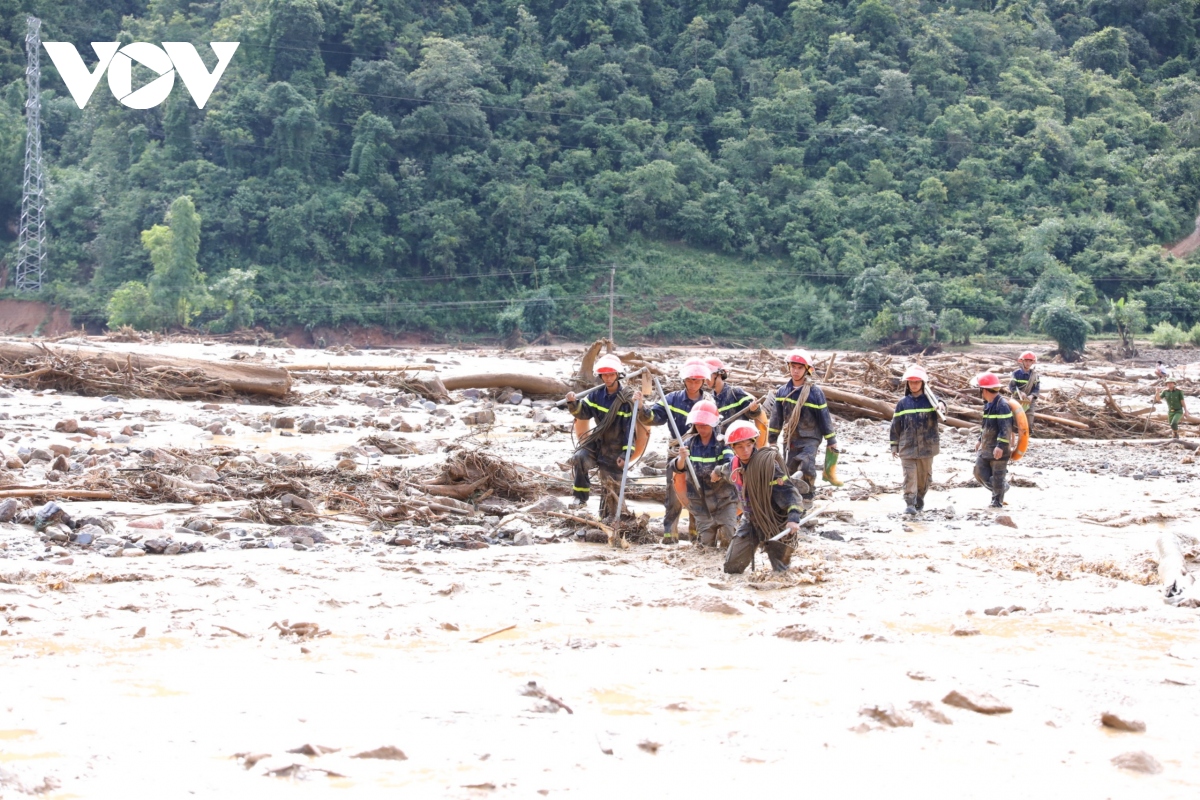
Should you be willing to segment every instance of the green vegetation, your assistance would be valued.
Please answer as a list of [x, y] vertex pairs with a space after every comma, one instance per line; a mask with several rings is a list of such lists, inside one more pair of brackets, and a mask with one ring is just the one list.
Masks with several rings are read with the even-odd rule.
[[451, 0], [403, 3], [396, 0], [99, 0], [85, 4], [0, 0], [0, 210], [11, 238], [19, 212], [23, 127], [24, 9], [44, 18], [43, 39], [75, 42], [91, 66], [90, 41], [192, 41], [211, 67], [207, 41], [241, 41], [237, 55], [202, 111], [178, 84], [166, 104], [144, 112], [123, 108], [101, 84], [84, 111], [76, 106], [44, 56], [44, 149], [50, 166], [48, 299], [71, 307], [77, 320], [142, 327], [377, 324], [396, 329], [533, 338], [545, 331], [586, 339], [607, 331], [608, 265], [617, 265], [618, 336], [739, 342], [874, 343], [902, 337], [964, 343], [974, 336], [1045, 331], [1069, 354], [1081, 350], [1090, 332], [1117, 331], [1122, 340], [1165, 322], [1187, 332], [1200, 323], [1200, 260], [1165, 258], [1160, 246], [1190, 233], [1200, 195], [1200, 63], [1195, 0], [1045, 0], [1035, 4], [966, 0], [953, 6], [915, 0], [684, 0]]

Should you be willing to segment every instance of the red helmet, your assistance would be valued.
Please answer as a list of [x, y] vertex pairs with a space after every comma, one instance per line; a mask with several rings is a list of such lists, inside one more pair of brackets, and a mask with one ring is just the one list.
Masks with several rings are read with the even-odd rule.
[[1019, 356], [1018, 360], [1023, 361], [1028, 360], [1036, 362], [1036, 358], [1035, 354], [1030, 351], [1026, 351]]
[[756, 426], [751, 423], [744, 421], [738, 421], [731, 425], [726, 434], [726, 443], [731, 445], [748, 439], [753, 440], [757, 439], [758, 433]]
[[599, 375], [603, 373], [619, 373], [623, 371], [623, 365], [619, 358], [613, 354], [606, 354], [596, 361], [594, 369], [595, 374]]
[[698, 360], [694, 362], [689, 360], [681, 367], [680, 374], [680, 378], [684, 380], [693, 379], [708, 380], [710, 376], [710, 372], [707, 365], [703, 362]]
[[926, 371], [922, 366], [914, 364], [909, 366], [904, 372], [901, 378], [902, 381], [917, 380], [928, 382], [928, 375]]
[[720, 420], [718, 408], [715, 402], [705, 399], [697, 402], [688, 414], [686, 420], [689, 425], [704, 424], [702, 425], [716, 426]]
[[789, 352], [785, 360], [789, 363], [797, 363], [812, 367], [812, 356], [808, 351], [801, 349], [797, 349]]
[[1000, 380], [996, 374], [989, 372], [979, 374], [975, 378], [975, 382], [979, 388], [983, 389], [1000, 390]]
[[706, 359], [704, 363], [708, 365], [711, 373], [723, 372], [726, 368], [722, 361], [718, 358], [713, 357], [713, 358]]

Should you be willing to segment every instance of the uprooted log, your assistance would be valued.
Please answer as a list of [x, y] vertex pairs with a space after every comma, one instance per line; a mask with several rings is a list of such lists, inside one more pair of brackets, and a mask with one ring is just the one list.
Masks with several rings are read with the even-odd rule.
[[79, 392], [86, 395], [109, 394], [125, 396], [183, 399], [248, 394], [282, 398], [291, 390], [291, 379], [286, 370], [276, 367], [247, 362], [225, 363], [178, 357], [116, 352], [74, 347], [49, 347], [38, 344], [0, 342], [0, 365], [7, 374], [0, 374], [0, 379], [24, 383], [35, 388], [53, 388]]
[[572, 390], [571, 386], [561, 380], [524, 374], [508, 373], [493, 373], [443, 378], [442, 383], [448, 391], [467, 389], [494, 389], [509, 387], [519, 390], [524, 396], [536, 396], [560, 398]]
[[[831, 402], [831, 408], [844, 416], [855, 416], [853, 412], [857, 411], [859, 416], [866, 416], [883, 420], [891, 420], [894, 412], [894, 404], [845, 391], [832, 387], [822, 387], [827, 399]], [[949, 427], [966, 428], [976, 427], [971, 423], [948, 416], [943, 422]]]
[[299, 365], [283, 365], [283, 369], [292, 372], [310, 371], [314, 372], [329, 371], [364, 372], [400, 372], [430, 370], [436, 369], [431, 365], [354, 365], [340, 364], [336, 365], [326, 364], [321, 365], [315, 364], [303, 364]]

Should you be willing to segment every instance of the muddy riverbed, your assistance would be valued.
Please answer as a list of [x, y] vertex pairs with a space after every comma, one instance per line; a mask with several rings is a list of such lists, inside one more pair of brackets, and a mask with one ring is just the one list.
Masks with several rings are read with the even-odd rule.
[[[973, 433], [944, 432], [926, 512], [904, 518], [899, 465], [887, 455], [887, 423], [838, 420], [844, 487], [819, 486], [818, 501], [836, 512], [807, 528], [789, 574], [772, 575], [763, 558], [743, 577], [723, 574], [720, 555], [683, 544], [618, 548], [582, 541], [583, 525], [528, 514], [518, 537], [495, 529], [507, 510], [380, 524], [343, 499], [319, 496], [299, 535], [245, 516], [245, 485], [309, 470], [418, 470], [475, 447], [538, 472], [546, 490], [567, 500], [561, 476], [572, 446], [565, 411], [453, 395], [454, 403], [396, 405], [399, 392], [384, 385], [298, 383], [296, 406], [83, 397], [0, 384], [0, 488], [119, 481], [192, 451], [191, 481], [227, 486], [229, 497], [198, 503], [61, 500], [71, 518], [104, 520], [86, 546], [61, 524], [42, 535], [22, 521], [0, 522], [0, 663], [5, 664], [0, 729], [0, 796], [308, 796], [333, 790], [404, 791], [414, 797], [708, 797], [793, 787], [849, 796], [1194, 797], [1200, 790], [1200, 742], [1192, 733], [1200, 706], [1200, 610], [1165, 605], [1156, 572], [1154, 539], [1168, 530], [1194, 550], [1200, 484], [1192, 450], [1155, 441], [1034, 440], [1001, 513], [987, 510], [989, 493], [971, 483]], [[241, 351], [266, 363], [431, 363], [439, 376], [506, 371], [565, 378], [576, 370], [580, 347], [512, 355], [440, 348], [349, 354], [196, 345], [99, 345], [220, 359]], [[391, 456], [362, 442], [385, 429], [415, 452]], [[280, 416], [313, 420], [313, 434], [273, 425]], [[26, 457], [36, 449], [63, 456], [57, 481], [46, 483], [54, 461]], [[494, 426], [467, 426], [462, 417], [491, 408]], [[1065, 386], [1081, 377], [1047, 366], [1048, 380]], [[1104, 713], [1124, 720], [1133, 731], [1101, 725]], [[662, 451], [665, 434], [656, 428], [649, 450]], [[661, 506], [642, 501], [634, 508], [661, 516]], [[964, 709], [955, 692], [988, 712]]]

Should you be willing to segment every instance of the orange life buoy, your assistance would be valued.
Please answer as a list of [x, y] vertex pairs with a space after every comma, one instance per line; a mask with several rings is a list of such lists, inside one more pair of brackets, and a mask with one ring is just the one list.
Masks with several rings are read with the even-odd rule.
[[1019, 402], [1009, 399], [1005, 399], [1013, 414], [1016, 432], [1016, 439], [1015, 446], [1011, 447], [1011, 461], [1019, 461], [1023, 457], [1027, 450], [1030, 438], [1028, 420], [1025, 410]]

